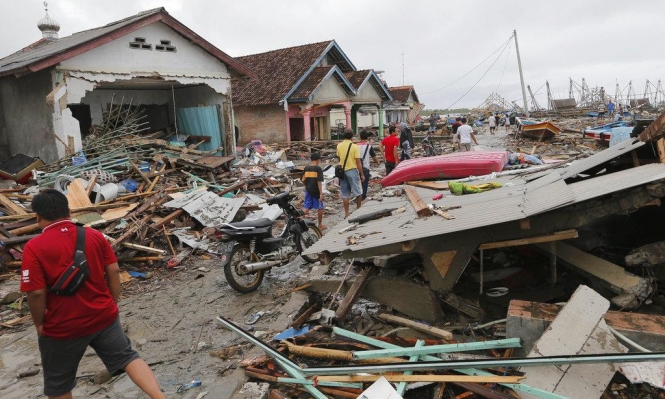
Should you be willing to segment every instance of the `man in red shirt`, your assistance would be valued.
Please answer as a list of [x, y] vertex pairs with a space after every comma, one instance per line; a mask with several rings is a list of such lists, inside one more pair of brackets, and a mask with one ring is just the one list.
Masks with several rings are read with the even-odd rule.
[[89, 345], [96, 351], [111, 375], [121, 370], [125, 371], [138, 387], [153, 399], [165, 399], [150, 368], [131, 347], [131, 343], [123, 331], [119, 321], [117, 303], [120, 291], [119, 267], [114, 252], [102, 234], [92, 229], [85, 229], [85, 255], [90, 273], [82, 286], [72, 295], [67, 296], [55, 294], [50, 288], [64, 271], [73, 264], [77, 238], [77, 228], [69, 219], [70, 215], [67, 198], [57, 190], [48, 189], [35, 196], [32, 201], [32, 208], [37, 216], [37, 222], [42, 229], [42, 234], [27, 243], [24, 250], [21, 271], [21, 291], [27, 292], [29, 308], [37, 333], [44, 374], [44, 394], [51, 399], [72, 399], [72, 390], [76, 385], [76, 374], [79, 363]]
[[386, 175], [390, 174], [394, 168], [398, 165], [399, 161], [399, 153], [398, 149], [400, 145], [400, 141], [397, 135], [397, 131], [395, 126], [389, 126], [389, 136], [385, 137], [381, 142], [379, 146], [380, 151], [383, 155], [385, 163]]

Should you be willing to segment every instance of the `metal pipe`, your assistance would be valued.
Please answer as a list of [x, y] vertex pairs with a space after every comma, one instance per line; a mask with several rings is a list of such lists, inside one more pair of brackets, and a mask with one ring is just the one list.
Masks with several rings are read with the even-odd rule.
[[476, 360], [430, 361], [415, 363], [374, 364], [370, 366], [360, 365], [319, 367], [303, 369], [304, 375], [343, 375], [353, 373], [378, 373], [431, 370], [466, 368], [526, 367], [539, 366], [605, 363], [619, 363], [642, 362], [661, 361], [665, 360], [665, 352], [633, 354], [635, 353], [616, 354], [579, 355], [565, 356], [554, 356], [534, 358], [513, 358], [482, 360]]
[[358, 360], [363, 359], [367, 359], [389, 357], [424, 355], [428, 355], [442, 353], [449, 353], [466, 351], [481, 350], [504, 348], [515, 348], [520, 346], [520, 338], [509, 338], [509, 339], [464, 343], [426, 346], [421, 348], [401, 348], [385, 349], [361, 351], [353, 352], [353, 358]]
[[268, 261], [252, 263], [244, 265], [239, 266], [241, 272], [246, 273], [250, 273], [270, 268], [274, 266], [280, 265], [288, 262], [288, 260], [281, 260], [279, 261]]

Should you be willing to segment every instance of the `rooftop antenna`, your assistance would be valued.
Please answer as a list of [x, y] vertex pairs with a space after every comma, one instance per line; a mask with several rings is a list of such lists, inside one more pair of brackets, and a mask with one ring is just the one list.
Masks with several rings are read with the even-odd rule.
[[406, 85], [405, 84], [405, 66], [404, 57], [404, 53], [402, 50], [402, 86]]

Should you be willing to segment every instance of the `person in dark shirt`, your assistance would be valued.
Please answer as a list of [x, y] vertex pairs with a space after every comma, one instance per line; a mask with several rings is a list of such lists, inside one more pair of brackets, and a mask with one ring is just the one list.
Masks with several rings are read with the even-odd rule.
[[[408, 126], [405, 122], [400, 122], [400, 148], [402, 149], [402, 153], [400, 159], [401, 161], [405, 160], [410, 159], [410, 152], [414, 145], [413, 136], [412, 132]], [[403, 144], [408, 141], [408, 145]]]
[[324, 206], [323, 201], [323, 192], [322, 188], [323, 176], [323, 169], [319, 166], [319, 161], [321, 157], [320, 153], [315, 152], [311, 154], [311, 163], [304, 168], [304, 172], [302, 179], [306, 189], [303, 210], [307, 214], [311, 208], [317, 210], [318, 228], [321, 230], [328, 228], [322, 224]]
[[453, 146], [457, 148], [457, 150], [461, 150], [460, 141], [459, 137], [457, 133], [459, 127], [463, 124], [461, 120], [462, 118], [457, 116], [455, 121], [451, 126], [452, 133], [453, 137]]

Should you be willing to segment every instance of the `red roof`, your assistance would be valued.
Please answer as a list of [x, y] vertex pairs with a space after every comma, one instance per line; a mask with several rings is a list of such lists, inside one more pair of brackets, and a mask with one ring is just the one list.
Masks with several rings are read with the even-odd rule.
[[350, 71], [345, 73], [346, 78], [347, 78], [354, 88], [356, 90], [358, 90], [360, 86], [365, 80], [372, 70], [366, 69], [368, 70]]
[[409, 95], [413, 93], [414, 101], [419, 102], [418, 98], [414, 90], [414, 86], [398, 86], [396, 87], [389, 87], [388, 89], [395, 102], [405, 103], [408, 102]]
[[[246, 80], [235, 80], [232, 84], [233, 106], [278, 104], [323, 54], [333, 41], [328, 41], [274, 50], [263, 53], [244, 56], [235, 59], [248, 67], [257, 75], [258, 79]], [[308, 88], [302, 88], [304, 92]]]

